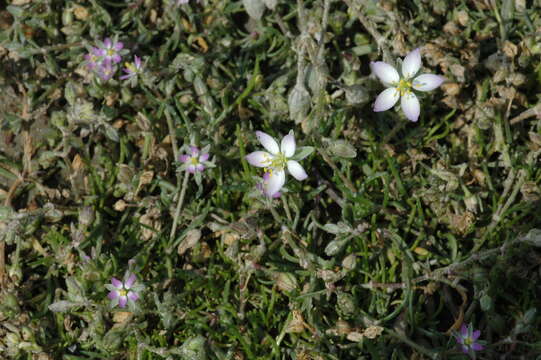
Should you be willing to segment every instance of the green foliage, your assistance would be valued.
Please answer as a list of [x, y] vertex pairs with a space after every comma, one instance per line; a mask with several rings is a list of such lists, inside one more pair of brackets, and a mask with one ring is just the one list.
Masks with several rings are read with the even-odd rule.
[[[472, 323], [488, 346], [476, 358], [532, 358], [541, 352], [541, 318], [539, 311], [541, 200], [541, 128], [539, 99], [541, 3], [537, 1], [349, 1], [200, 0], [181, 5], [172, 0], [12, 1], [0, 14], [0, 273], [0, 358], [27, 359], [360, 359], [464, 359], [450, 334], [464, 323]], [[370, 61], [394, 61], [421, 46], [425, 72], [441, 74], [448, 79], [441, 89], [423, 95], [419, 122], [408, 122], [400, 111], [373, 112], [371, 106], [382, 86], [370, 74]], [[309, 175], [302, 183], [289, 177], [279, 199], [266, 199], [255, 186], [263, 172], [247, 163], [245, 156], [260, 147], [254, 132], [258, 129], [278, 138], [294, 130], [297, 147], [296, 157]], [[84, 55], [106, 37], [119, 38], [127, 52], [111, 80], [103, 81], [85, 63]], [[134, 309], [111, 308], [104, 285], [129, 270], [146, 286]], [[209, 151], [213, 166], [194, 176], [180, 170], [180, 156], [192, 145]], [[136, 55], [143, 59], [143, 74], [129, 81], [120, 80], [121, 68]]]

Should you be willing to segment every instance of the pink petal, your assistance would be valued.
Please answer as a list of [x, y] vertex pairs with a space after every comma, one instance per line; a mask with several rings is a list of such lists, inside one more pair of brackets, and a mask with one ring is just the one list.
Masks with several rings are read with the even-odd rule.
[[468, 353], [469, 351], [467, 346], [463, 345], [462, 344], [461, 348], [464, 353]]
[[114, 47], [116, 49], [114, 50], [120, 51], [123, 47], [123, 43], [121, 42], [117, 42]]
[[476, 343], [473, 343], [472, 346], [471, 346], [474, 351], [480, 351], [484, 349], [484, 346], [481, 345]]
[[127, 297], [125, 296], [120, 296], [119, 301], [119, 305], [122, 309], [123, 308], [126, 306], [127, 301]]
[[433, 90], [437, 88], [445, 81], [444, 77], [438, 75], [428, 74], [422, 74], [415, 78], [412, 83], [412, 87], [416, 90], [421, 91], [429, 91]]
[[201, 172], [205, 170], [205, 166], [201, 164], [197, 164], [196, 166], [196, 170], [199, 172]]
[[124, 286], [126, 289], [130, 289], [133, 284], [136, 280], [136, 276], [133, 274], [131, 274], [126, 281], [124, 285]]
[[121, 60], [121, 56], [117, 54], [116, 54], [112, 57], [114, 64], [115, 62], [115, 64], [120, 62]]
[[285, 182], [285, 172], [282, 170], [273, 170], [273, 171], [270, 175], [269, 179], [264, 183], [264, 193], [269, 197], [273, 197], [283, 186]]
[[414, 76], [419, 70], [421, 66], [421, 62], [420, 49], [418, 48], [408, 54], [404, 59], [402, 63], [402, 74], [404, 78], [408, 79]]
[[373, 110], [376, 112], [386, 111], [394, 106], [400, 97], [400, 94], [397, 88], [388, 88], [379, 94], [375, 101]]
[[382, 61], [372, 62], [370, 64], [373, 73], [385, 84], [394, 84], [399, 82], [400, 78], [398, 73], [394, 67]]
[[128, 292], [127, 296], [130, 300], [135, 301], [137, 301], [139, 298], [138, 294], [134, 292], [130, 291], [131, 292]]
[[190, 150], [193, 157], [198, 156], [199, 152], [199, 148], [194, 146], [190, 146]]
[[463, 336], [461, 337], [466, 337], [468, 334], [468, 330], [465, 324], [462, 324], [460, 331], [460, 334]]
[[111, 284], [118, 289], [122, 289], [123, 285], [122, 282], [114, 277], [111, 280]]
[[186, 168], [186, 170], [190, 173], [194, 174], [196, 170], [196, 166], [193, 164], [189, 164]]
[[472, 340], [476, 341], [480, 336], [481, 333], [480, 330], [475, 330], [472, 335]]
[[287, 167], [290, 174], [296, 179], [300, 181], [304, 180], [308, 177], [305, 171], [301, 165], [296, 161], [292, 160], [288, 160], [290, 161], [287, 161]]
[[186, 163], [190, 158], [190, 156], [186, 154], [184, 154], [180, 156], [180, 161], [184, 163]]
[[274, 155], [278, 154], [280, 150], [278, 144], [274, 138], [269, 135], [265, 133], [260, 131], [256, 131], [256, 135], [258, 139], [265, 149], [270, 153]]
[[104, 46], [108, 48], [111, 47], [112, 43], [111, 45], [111, 41], [110, 38], [105, 38], [104, 42]]
[[294, 135], [292, 131], [287, 135], [285, 136], [284, 137], [281, 142], [281, 151], [287, 158], [291, 157], [295, 154], [296, 146]]
[[420, 105], [419, 101], [415, 95], [411, 92], [408, 92], [401, 97], [401, 106], [407, 118], [412, 121], [416, 122], [420, 114]]
[[259, 167], [268, 167], [272, 161], [273, 157], [272, 155], [264, 151], [256, 151], [249, 154], [245, 157], [248, 162], [249, 163], [254, 166]]
[[107, 295], [110, 300], [118, 299], [119, 295], [118, 291], [110, 291], [108, 295]]
[[204, 162], [208, 160], [209, 156], [209, 155], [207, 152], [206, 154], [202, 154], [199, 158], [199, 162]]

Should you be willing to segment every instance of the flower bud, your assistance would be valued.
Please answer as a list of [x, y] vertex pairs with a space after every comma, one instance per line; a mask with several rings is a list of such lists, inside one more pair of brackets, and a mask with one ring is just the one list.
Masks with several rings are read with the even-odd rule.
[[357, 307], [355, 303], [355, 300], [353, 296], [347, 293], [343, 292], [337, 292], [337, 298], [338, 312], [344, 317], [348, 317], [352, 315], [357, 311]]
[[67, 8], [63, 11], [62, 16], [62, 22], [64, 26], [68, 26], [72, 24], [73, 20], [73, 14], [70, 8]]
[[85, 226], [91, 225], [95, 218], [93, 208], [89, 206], [85, 206], [79, 210], [79, 224]]
[[262, 17], [265, 10], [265, 3], [261, 0], [243, 0], [244, 8], [245, 6], [246, 11], [251, 18], [255, 20], [260, 20]]
[[129, 103], [132, 101], [133, 97], [132, 93], [130, 89], [126, 87], [122, 87], [121, 92], [121, 98], [124, 103]]
[[297, 289], [298, 285], [298, 284], [297, 280], [293, 274], [280, 272], [281, 273], [278, 273], [273, 276], [277, 286], [279, 290], [286, 292], [288, 292]]
[[310, 106], [310, 95], [303, 84], [297, 83], [289, 95], [288, 102], [290, 118], [298, 124], [302, 122], [308, 113]]
[[342, 266], [345, 270], [350, 271], [354, 269], [356, 265], [356, 258], [357, 258], [355, 254], [350, 254], [344, 258], [342, 262]]

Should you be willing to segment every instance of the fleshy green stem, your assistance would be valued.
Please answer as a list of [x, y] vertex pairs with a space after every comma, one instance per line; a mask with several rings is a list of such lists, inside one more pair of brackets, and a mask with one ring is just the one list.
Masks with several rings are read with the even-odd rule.
[[183, 203], [187, 186], [189, 177], [189, 172], [185, 171], [184, 179], [183, 181], [179, 199], [178, 198], [177, 206], [175, 211], [175, 215], [173, 225], [171, 230], [170, 237], [171, 242], [173, 241], [175, 234], [178, 222], [179, 216], [180, 218], [180, 213]]

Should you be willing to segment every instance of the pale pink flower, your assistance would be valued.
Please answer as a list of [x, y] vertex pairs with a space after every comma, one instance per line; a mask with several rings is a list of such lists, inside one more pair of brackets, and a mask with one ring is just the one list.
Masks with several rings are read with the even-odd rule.
[[251, 153], [246, 156], [246, 160], [252, 165], [258, 167], [262, 167], [268, 175], [268, 179], [263, 182], [264, 193], [269, 197], [273, 197], [285, 184], [285, 169], [287, 168], [289, 173], [295, 178], [300, 181], [306, 179], [307, 175], [303, 167], [296, 160], [290, 159], [295, 155], [296, 149], [296, 145], [293, 130], [281, 140], [280, 147], [275, 139], [263, 132], [257, 130], [256, 135], [260, 142], [267, 151], [256, 151]]
[[127, 304], [133, 306], [135, 301], [139, 300], [139, 292], [143, 290], [144, 286], [136, 283], [136, 276], [132, 273], [127, 272], [124, 278], [124, 282], [121, 281], [114, 277], [111, 280], [111, 284], [104, 285], [109, 291], [108, 297], [111, 301], [111, 307], [118, 305], [123, 309]]
[[408, 119], [412, 121], [417, 121], [420, 114], [420, 104], [418, 99], [412, 90], [427, 92], [435, 89], [441, 85], [446, 78], [438, 75], [428, 74], [422, 74], [412, 79], [420, 69], [422, 64], [421, 60], [420, 49], [418, 48], [408, 54], [404, 59], [401, 66], [402, 78], [394, 67], [384, 62], [380, 61], [370, 63], [371, 70], [387, 88], [378, 95], [373, 108], [375, 112], [385, 111], [391, 108], [401, 99], [401, 107]]

